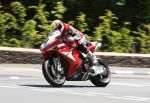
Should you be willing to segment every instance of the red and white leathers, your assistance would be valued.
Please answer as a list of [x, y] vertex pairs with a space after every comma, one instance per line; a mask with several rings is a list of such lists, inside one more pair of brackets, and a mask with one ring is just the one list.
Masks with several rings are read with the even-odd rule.
[[63, 26], [64, 28], [62, 32], [62, 37], [66, 42], [69, 41], [67, 42], [72, 41], [78, 41], [78, 45], [84, 44], [82, 45], [86, 46], [86, 42], [85, 35], [70, 25], [65, 23], [63, 23]]
[[50, 28], [51, 26], [51, 32], [53, 32], [53, 30], [57, 30], [56, 29], [60, 31], [61, 33], [61, 37], [64, 42], [78, 41], [77, 42], [79, 52], [80, 51], [87, 54], [88, 52], [86, 45], [86, 40], [85, 35], [76, 29], [72, 26], [59, 20], [54, 20], [51, 24]]
[[[55, 27], [52, 29], [56, 30], [56, 29], [60, 31], [61, 33], [61, 37], [64, 42], [78, 41], [77, 42], [78, 47], [76, 48], [77, 50], [82, 52], [86, 54], [87, 54], [87, 58], [89, 58], [91, 62], [91, 67], [93, 64], [93, 54], [87, 49], [86, 44], [86, 40], [85, 35], [78, 30], [76, 29], [72, 26], [59, 20], [54, 20], [52, 23], [52, 27]], [[53, 30], [52, 31], [53, 33]]]

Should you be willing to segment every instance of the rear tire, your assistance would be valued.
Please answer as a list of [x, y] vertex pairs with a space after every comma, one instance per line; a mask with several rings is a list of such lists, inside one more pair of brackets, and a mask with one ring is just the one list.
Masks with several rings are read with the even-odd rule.
[[99, 65], [101, 65], [105, 71], [104, 73], [93, 77], [90, 77], [90, 80], [95, 86], [100, 87], [105, 87], [109, 84], [111, 76], [110, 75], [110, 71], [108, 66], [102, 59], [98, 59]]
[[65, 78], [64, 74], [61, 74], [57, 76], [58, 75], [53, 75], [57, 72], [55, 71], [57, 67], [56, 66], [55, 64], [54, 66], [54, 62], [57, 62], [54, 60], [58, 58], [51, 58], [48, 60], [44, 60], [42, 67], [42, 71], [44, 76], [48, 83], [55, 87], [61, 87], [65, 82], [66, 76]]

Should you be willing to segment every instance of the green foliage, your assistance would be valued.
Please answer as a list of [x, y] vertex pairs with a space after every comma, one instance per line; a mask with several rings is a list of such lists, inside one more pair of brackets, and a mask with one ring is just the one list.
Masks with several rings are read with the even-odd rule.
[[121, 27], [118, 31], [113, 31], [112, 35], [113, 34], [112, 38], [111, 36], [110, 39], [112, 44], [110, 48], [109, 46], [110, 51], [123, 52], [131, 52], [131, 45], [133, 41], [133, 38], [129, 36], [130, 32], [130, 30], [129, 29], [125, 27]]
[[22, 41], [19, 40], [15, 38], [10, 38], [12, 39], [9, 39], [7, 44], [5, 45], [12, 47], [20, 47], [22, 45]]
[[0, 46], [10, 46], [38, 48], [47, 36], [48, 35], [50, 22], [55, 19], [59, 19], [64, 21], [74, 26], [82, 32], [87, 35], [87, 39], [94, 40], [101, 40], [103, 44], [102, 51], [131, 52], [131, 46], [133, 42], [141, 42], [141, 53], [150, 53], [150, 46], [149, 48], [150, 42], [150, 0], [95, 0], [94, 2], [90, 0], [32, 0], [13, 0], [15, 1], [9, 0], [1, 0], [0, 3]]
[[105, 16], [100, 16], [99, 19], [103, 22], [101, 23], [100, 23], [98, 27], [95, 27], [96, 30], [94, 32], [95, 38], [93, 38], [97, 40], [101, 39], [103, 38], [101, 37], [109, 34], [111, 34], [112, 30], [111, 32], [112, 25], [113, 26], [117, 23], [116, 20], [118, 19], [111, 11], [107, 10], [106, 9], [106, 13]]
[[32, 47], [32, 46], [37, 35], [36, 26], [37, 25], [36, 21], [32, 20], [28, 20], [28, 22], [27, 20], [22, 30], [23, 32], [23, 37], [24, 35], [23, 40], [24, 44], [23, 47]]
[[44, 4], [40, 4], [36, 9], [37, 13], [34, 17], [34, 19], [38, 21], [40, 25], [41, 23], [42, 25], [48, 22], [47, 17], [46, 17], [49, 13], [45, 11], [44, 12], [45, 5]]
[[73, 25], [75, 25], [75, 21], [68, 21], [68, 24]]
[[39, 48], [39, 44], [40, 46], [44, 40], [47, 36], [49, 31], [49, 26], [47, 18], [49, 13], [46, 11], [44, 11], [45, 5], [43, 4], [41, 4], [38, 6], [37, 13], [34, 17], [34, 20], [38, 21], [37, 22], [36, 30], [37, 30], [36, 36], [35, 36], [32, 44], [34, 48]]
[[32, 39], [32, 37], [35, 37], [37, 32], [36, 31], [35, 29], [37, 24], [36, 21], [32, 20], [28, 20], [28, 22], [27, 20], [22, 30], [24, 35], [27, 35], [25, 36]]
[[77, 29], [78, 27], [80, 31], [84, 33], [86, 33], [84, 32], [88, 30], [88, 26], [86, 22], [86, 15], [84, 13], [80, 12], [79, 14], [81, 15], [77, 16], [76, 20], [77, 18], [77, 25], [76, 23]]
[[122, 14], [120, 11], [120, 13], [123, 17], [124, 19], [128, 19], [127, 20], [132, 22], [132, 27], [131, 25], [132, 29], [131, 27], [132, 30], [136, 30], [137, 27], [144, 23], [146, 23], [150, 22], [150, 0], [124, 0], [125, 2], [125, 4], [122, 8], [122, 12], [123, 10]]
[[113, 28], [115, 27], [113, 26], [117, 27], [118, 24], [117, 23], [118, 18], [110, 11], [108, 10], [106, 10], [106, 12], [105, 16], [101, 16], [98, 18], [102, 21], [99, 26], [95, 28], [95, 33], [94, 31], [95, 36], [94, 40], [102, 40], [103, 46], [102, 50], [103, 49], [104, 51], [108, 51], [125, 52], [130, 52], [131, 50], [130, 51], [130, 46], [132, 42], [132, 38], [130, 38], [129, 33], [130, 35], [130, 30], [128, 28], [124, 27]]
[[134, 38], [134, 40], [141, 43], [141, 52], [144, 53], [150, 53], [150, 23], [143, 25], [142, 27], [138, 28], [138, 31], [134, 31], [134, 35], [136, 35]]
[[15, 17], [9, 13], [5, 13], [5, 12], [1, 10], [2, 6], [0, 4], [0, 45], [4, 45], [7, 46], [7, 43], [6, 43], [13, 35], [13, 31], [11, 36], [10, 34], [9, 36], [10, 31], [16, 29], [17, 27], [16, 21], [17, 23], [17, 21]]
[[66, 11], [67, 10], [65, 6], [64, 6], [62, 1], [58, 1], [57, 3], [56, 1], [56, 6], [55, 6], [53, 11], [51, 11], [51, 12], [56, 19], [63, 19], [63, 15]]
[[22, 23], [21, 24], [25, 22], [26, 13], [26, 9], [22, 4], [21, 2], [12, 2], [10, 5], [10, 6], [12, 9], [11, 10], [12, 12], [18, 20], [18, 22]]

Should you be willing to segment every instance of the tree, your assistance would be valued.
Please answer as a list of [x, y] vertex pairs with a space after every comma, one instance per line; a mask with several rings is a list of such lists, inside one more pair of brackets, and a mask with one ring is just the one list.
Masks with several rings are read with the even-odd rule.
[[137, 27], [144, 24], [145, 23], [146, 23], [150, 22], [150, 11], [149, 13], [150, 9], [150, 0], [124, 0], [125, 4], [122, 8], [122, 10], [119, 14], [121, 15], [118, 17], [122, 17], [122, 19], [126, 20], [131, 22], [132, 24], [131, 26], [132, 30], [136, 30]]
[[63, 15], [66, 11], [67, 10], [66, 7], [65, 8], [62, 1], [58, 1], [57, 3], [56, 1], [56, 7], [55, 5], [54, 10], [51, 11], [51, 12], [55, 19], [63, 19]]
[[[17, 29], [18, 25], [17, 26], [17, 21], [15, 17], [9, 13], [5, 13], [2, 9], [2, 7], [0, 4], [0, 45], [3, 45], [8, 46], [9, 42], [9, 38], [10, 40], [13, 36], [14, 38], [14, 32], [15, 34], [14, 30]], [[14, 45], [16, 46], [17, 46], [19, 45], [15, 45], [15, 42]], [[10, 44], [9, 46], [11, 46]]]
[[13, 31], [16, 31], [12, 34], [10, 33], [12, 36], [19, 40], [22, 40], [23, 39], [22, 34], [22, 29], [24, 25], [26, 20], [25, 19], [26, 15], [27, 17], [26, 13], [26, 9], [24, 5], [22, 5], [22, 3], [17, 1], [15, 2], [11, 2], [10, 5], [10, 12], [16, 19], [17, 28]]
[[103, 48], [102, 46], [103, 51], [130, 52], [130, 47], [132, 42], [141, 42], [141, 52], [148, 53], [149, 51], [148, 44], [149, 46], [149, 35], [150, 11], [150, 0], [12, 0], [1, 0], [0, 3], [0, 45], [7, 46], [23, 46], [28, 47], [38, 48], [39, 46], [44, 40], [47, 36], [49, 31], [49, 23], [55, 19], [60, 19], [66, 22], [71, 24], [81, 31], [90, 36], [90, 39], [97, 40], [101, 39], [103, 43]]
[[[128, 35], [130, 34], [130, 30], [128, 28], [124, 27], [119, 27], [119, 26], [117, 27], [118, 24], [117, 23], [118, 18], [109, 10], [106, 10], [106, 12], [105, 16], [101, 16], [98, 18], [102, 21], [99, 26], [95, 28], [95, 33], [94, 31], [95, 36], [94, 40], [101, 40], [103, 45], [102, 50], [107, 51], [126, 52], [130, 52], [131, 50], [130, 46], [131, 48], [132, 38]], [[116, 27], [118, 28], [114, 28], [114, 26]]]
[[77, 22], [76, 25], [79, 30], [84, 33], [88, 30], [88, 26], [86, 22], [86, 15], [84, 13], [80, 12], [79, 14], [81, 15], [77, 16], [76, 20], [77, 18]]
[[27, 16], [26, 13], [26, 9], [22, 4], [21, 2], [12, 2], [10, 5], [10, 6], [12, 9], [11, 10], [13, 15], [17, 18], [19, 25], [23, 25], [25, 21], [25, 17]]
[[139, 42], [141, 45], [141, 49], [140, 49], [142, 53], [150, 53], [150, 23], [144, 25], [140, 27], [139, 27], [137, 31], [133, 31], [134, 34], [139, 36], [135, 37], [134, 36], [134, 41]]

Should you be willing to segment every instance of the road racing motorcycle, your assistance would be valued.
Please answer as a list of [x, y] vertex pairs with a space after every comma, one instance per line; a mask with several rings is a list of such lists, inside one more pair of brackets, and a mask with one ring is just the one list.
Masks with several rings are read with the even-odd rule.
[[[100, 87], [104, 87], [108, 85], [110, 81], [110, 71], [108, 66], [102, 59], [98, 58], [95, 57], [94, 61], [93, 65], [94, 64], [92, 68], [90, 68], [90, 60], [86, 58], [87, 55], [81, 52], [76, 49], [77, 45], [77, 43], [76, 41], [72, 42], [64, 42], [60, 36], [60, 31], [56, 30], [49, 34], [49, 35], [46, 40], [41, 46], [40, 49], [42, 53], [44, 60], [43, 64], [42, 65], [42, 71], [44, 76], [48, 83], [55, 87], [62, 87], [66, 80], [67, 81], [85, 81], [90, 80], [95, 86]], [[98, 48], [98, 43], [95, 45], [91, 44], [93, 43], [88, 43], [87, 48], [92, 52], [96, 49]]]

